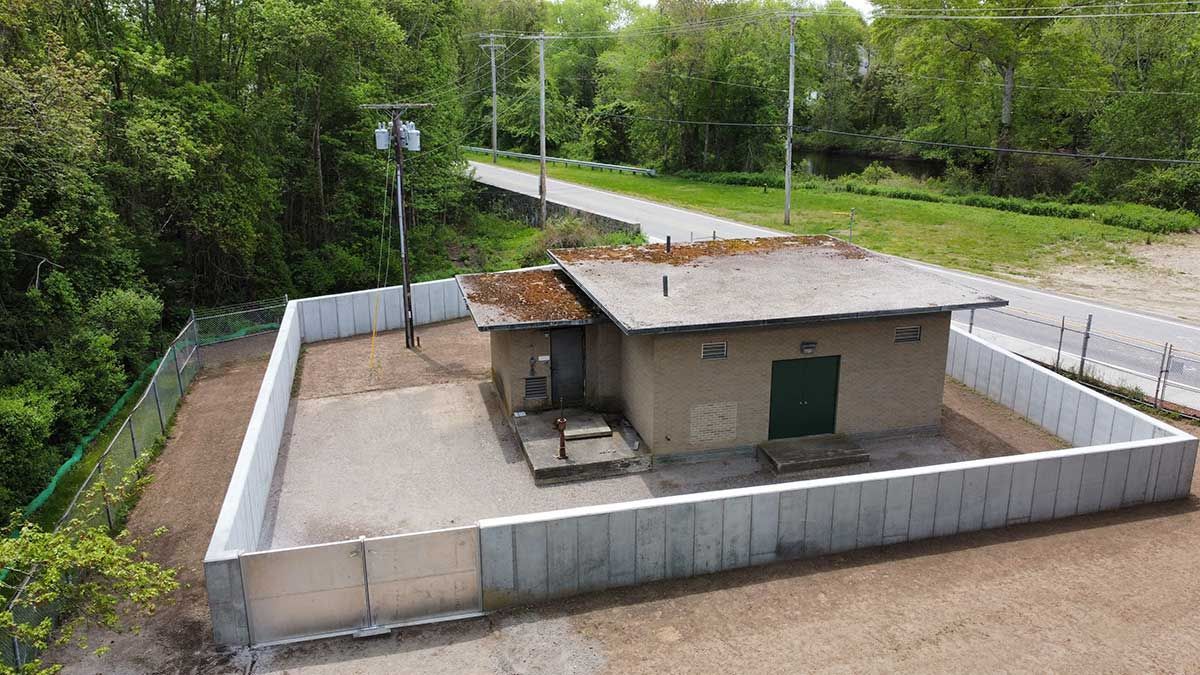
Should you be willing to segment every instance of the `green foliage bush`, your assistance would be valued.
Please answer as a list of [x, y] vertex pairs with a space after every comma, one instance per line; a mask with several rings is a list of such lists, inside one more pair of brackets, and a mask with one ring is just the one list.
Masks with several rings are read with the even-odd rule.
[[545, 264], [550, 261], [544, 252], [549, 249], [588, 247], [592, 246], [637, 244], [645, 242], [643, 237], [623, 232], [614, 232], [606, 233], [580, 218], [572, 216], [550, 218], [545, 228], [530, 245], [522, 261], [525, 266]]
[[55, 419], [54, 402], [46, 393], [22, 387], [10, 387], [0, 391], [0, 445], [4, 450], [0, 455], [0, 510], [7, 514], [27, 503], [50, 478], [57, 465], [57, 456], [46, 451]]
[[[855, 177], [833, 180], [807, 178], [796, 186], [913, 201], [958, 204], [1024, 214], [1074, 219], [1092, 219], [1106, 224], [1154, 233], [1164, 233], [1200, 231], [1200, 215], [1178, 208], [1172, 210], [1126, 203], [1089, 204], [1034, 200], [1012, 197], [999, 197], [975, 192], [958, 194], [954, 191], [940, 192], [867, 183]], [[683, 171], [673, 174], [681, 178], [729, 185], [783, 188], [782, 175], [758, 173], [725, 172], [711, 173]], [[967, 178], [969, 172], [951, 167], [942, 179], [943, 183], [964, 187], [970, 184]], [[889, 169], [885, 171], [868, 168], [862, 174], [870, 173], [873, 180], [880, 181], [894, 178], [896, 174]]]
[[878, 161], [873, 161], [869, 166], [859, 173], [860, 180], [873, 185], [877, 184], [883, 181], [897, 178], [898, 174], [888, 166]]
[[1120, 189], [1122, 196], [1130, 201], [1152, 205], [1166, 209], [1185, 209], [1200, 214], [1200, 166], [1190, 165], [1163, 169], [1159, 168], [1138, 175], [1124, 184]]
[[162, 301], [144, 291], [118, 288], [106, 290], [91, 302], [83, 318], [91, 326], [112, 339], [114, 349], [128, 374], [133, 375], [152, 357], [151, 336], [161, 317], [163, 309]]

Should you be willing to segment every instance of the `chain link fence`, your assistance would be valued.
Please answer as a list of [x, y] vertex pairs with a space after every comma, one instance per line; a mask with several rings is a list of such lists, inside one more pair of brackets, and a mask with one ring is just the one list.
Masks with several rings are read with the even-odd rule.
[[1200, 354], [1177, 348], [1173, 344], [1156, 342], [1105, 331], [1095, 325], [1090, 315], [1085, 319], [1047, 316], [1008, 307], [969, 312], [967, 319], [972, 333], [978, 327], [1005, 336], [1013, 333], [1003, 328], [1019, 321], [1021, 347], [1017, 351], [1117, 394], [1159, 408], [1166, 408], [1189, 417], [1200, 416]]
[[204, 346], [251, 336], [261, 333], [277, 330], [289, 298], [285, 295], [281, 297], [209, 309], [193, 311], [193, 319], [196, 323], [199, 342]]
[[[102, 452], [96, 456], [84, 455], [60, 473], [34, 504], [42, 508], [55, 492], [69, 489], [72, 474], [79, 475], [86, 471], [85, 477], [75, 490], [66, 508], [55, 524], [55, 529], [74, 519], [86, 527], [101, 527], [114, 534], [122, 527], [126, 511], [130, 506], [117, 496], [139, 458], [152, 450], [165, 433], [180, 402], [201, 368], [200, 341], [197, 322], [193, 320], [186, 325], [154, 367], [153, 374], [137, 402]], [[30, 605], [24, 602], [22, 592], [28, 585], [30, 576], [17, 583], [8, 569], [0, 571], [0, 580], [18, 588], [6, 605], [18, 624], [36, 624], [47, 618], [57, 622], [61, 608], [53, 604]], [[0, 663], [18, 669], [39, 656], [37, 649], [12, 635], [0, 642]]]

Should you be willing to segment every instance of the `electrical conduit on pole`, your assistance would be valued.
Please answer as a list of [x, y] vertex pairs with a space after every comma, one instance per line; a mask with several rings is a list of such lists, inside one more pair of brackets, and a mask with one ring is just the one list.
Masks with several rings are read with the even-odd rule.
[[401, 254], [404, 315], [405, 345], [407, 349], [413, 349], [414, 343], [413, 314], [411, 304], [411, 289], [409, 273], [407, 237], [403, 200], [404, 142], [405, 131], [398, 112], [393, 114], [393, 140], [395, 145], [396, 159], [396, 195]]

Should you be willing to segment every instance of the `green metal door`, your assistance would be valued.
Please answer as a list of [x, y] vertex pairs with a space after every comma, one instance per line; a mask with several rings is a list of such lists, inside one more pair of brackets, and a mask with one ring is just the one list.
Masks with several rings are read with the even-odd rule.
[[831, 433], [835, 430], [838, 381], [840, 356], [825, 357], [773, 361], [772, 368], [769, 431], [769, 439], [786, 438]]

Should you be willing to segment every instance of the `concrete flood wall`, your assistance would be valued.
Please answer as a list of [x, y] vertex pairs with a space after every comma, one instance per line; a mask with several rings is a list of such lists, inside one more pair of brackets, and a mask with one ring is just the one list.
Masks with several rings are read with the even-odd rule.
[[480, 521], [483, 605], [488, 610], [587, 592], [773, 562], [1045, 520], [1186, 496], [1190, 491], [1198, 440], [955, 328], [947, 358], [947, 372], [981, 394], [1011, 408], [1044, 429], [1086, 447], [899, 470], [637, 501]]
[[264, 645], [386, 629], [398, 626], [472, 616], [480, 614], [478, 536], [477, 527], [470, 526], [418, 533], [377, 537], [250, 553], [240, 555], [240, 570], [243, 576], [248, 634], [244, 644]]
[[[222, 644], [251, 644], [252, 630], [249, 615], [257, 590], [247, 586], [243, 575], [258, 568], [254, 561], [248, 571], [243, 564], [243, 557], [257, 548], [288, 411], [301, 344], [371, 333], [373, 325], [380, 331], [403, 328], [402, 288], [398, 286], [289, 301], [285, 310], [268, 365], [204, 561], [207, 587], [215, 640]], [[455, 279], [412, 284], [414, 326], [470, 316]], [[338, 575], [327, 568], [321, 572], [319, 561], [329, 559], [319, 545], [282, 558], [304, 567], [310, 559], [322, 583], [336, 584]], [[264, 633], [277, 640], [274, 633], [269, 629]]]
[[[298, 308], [302, 327], [303, 342], [308, 343], [371, 333], [373, 324], [380, 331], [401, 329], [404, 325], [402, 286], [382, 288], [316, 297], [294, 301]], [[455, 279], [447, 279], [412, 284], [413, 325], [421, 325], [466, 317], [471, 315]]]
[[[900, 470], [661, 498], [485, 520], [475, 526], [267, 551], [255, 551], [301, 343], [368, 333], [373, 319], [382, 330], [402, 326], [398, 288], [298, 300], [288, 306], [205, 563], [215, 639], [221, 644], [272, 644], [430, 622], [590, 591], [708, 573], [771, 562], [1050, 519], [1186, 496], [1190, 491], [1198, 440], [959, 330], [951, 331], [946, 373], [1047, 430], [1084, 447]], [[414, 287], [415, 324], [467, 315], [453, 279]]]

